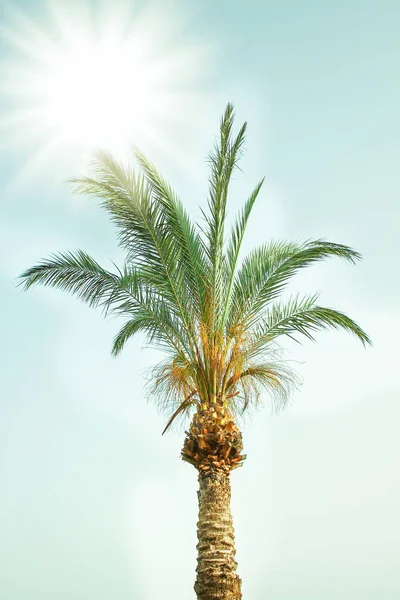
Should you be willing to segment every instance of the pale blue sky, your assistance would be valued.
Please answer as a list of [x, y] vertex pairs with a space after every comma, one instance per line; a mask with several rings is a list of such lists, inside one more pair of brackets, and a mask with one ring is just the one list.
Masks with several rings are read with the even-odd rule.
[[[231, 215], [262, 174], [268, 178], [252, 220], [246, 250], [271, 237], [301, 239], [320, 236], [356, 247], [365, 259], [355, 268], [334, 261], [309, 270], [296, 279], [293, 290], [322, 292], [324, 303], [350, 313], [370, 334], [375, 346], [367, 350], [344, 333], [319, 334], [317, 343], [287, 348], [305, 382], [285, 412], [272, 418], [268, 406], [244, 425], [244, 442], [248, 457], [244, 468], [232, 474], [233, 508], [244, 599], [262, 600], [396, 600], [400, 595], [399, 443], [400, 387], [397, 346], [400, 333], [400, 290], [398, 274], [400, 95], [400, 4], [394, 1], [280, 2], [187, 1], [162, 4], [188, 18], [170, 42], [178, 51], [196, 47], [203, 59], [187, 71], [187, 88], [197, 92], [185, 100], [185, 115], [166, 115], [158, 147], [140, 140], [180, 194], [191, 214], [198, 216], [197, 204], [205, 202], [207, 172], [203, 161], [217, 131], [219, 118], [228, 100], [236, 105], [238, 121], [249, 120], [247, 151], [232, 194]], [[165, 420], [143, 396], [144, 372], [158, 357], [142, 350], [143, 339], [132, 342], [117, 361], [108, 355], [117, 325], [73, 299], [53, 290], [38, 289], [26, 294], [15, 288], [15, 275], [52, 251], [82, 247], [104, 264], [121, 258], [112, 227], [94, 201], [72, 198], [64, 181], [82, 169], [81, 148], [60, 145], [42, 162], [31, 162], [47, 138], [39, 129], [9, 122], [11, 106], [25, 108], [27, 99], [2, 89], [0, 101], [1, 152], [0, 299], [2, 318], [0, 428], [0, 597], [5, 600], [152, 600], [156, 598], [193, 599], [197, 511], [196, 472], [178, 458], [183, 437], [176, 432], [160, 437]], [[48, 3], [0, 2], [0, 73], [15, 60], [28, 60], [6, 37], [15, 27], [15, 8], [48, 37], [55, 36]], [[92, 1], [92, 19], [100, 12], [100, 3]]]

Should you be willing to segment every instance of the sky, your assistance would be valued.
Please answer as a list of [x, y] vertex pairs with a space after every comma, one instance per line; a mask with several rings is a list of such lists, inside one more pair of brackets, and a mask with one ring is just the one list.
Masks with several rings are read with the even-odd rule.
[[[355, 247], [364, 257], [356, 267], [333, 261], [318, 265], [296, 277], [292, 289], [301, 293], [320, 291], [323, 304], [342, 310], [357, 320], [372, 338], [373, 347], [365, 350], [358, 341], [341, 332], [319, 333], [316, 342], [286, 347], [303, 382], [286, 409], [276, 416], [268, 403], [244, 422], [243, 432], [246, 458], [244, 468], [232, 473], [232, 508], [244, 598], [257, 600], [394, 600], [400, 597], [399, 369], [400, 293], [398, 271], [400, 96], [400, 4], [395, 1], [210, 1], [110, 3], [0, 2], [0, 171], [1, 205], [0, 238], [1, 371], [0, 398], [0, 596], [5, 600], [192, 599], [196, 560], [197, 483], [195, 470], [180, 460], [182, 431], [160, 436], [166, 420], [146, 398], [144, 390], [148, 369], [160, 357], [139, 338], [132, 341], [117, 360], [111, 358], [109, 348], [119, 325], [59, 291], [38, 288], [24, 294], [15, 284], [18, 273], [55, 251], [83, 248], [108, 268], [122, 259], [113, 228], [95, 200], [72, 196], [67, 179], [87, 170], [91, 145], [110, 142], [122, 156], [130, 144], [139, 145], [157, 164], [179, 194], [191, 216], [198, 218], [207, 196], [207, 153], [214, 141], [220, 117], [228, 100], [235, 104], [238, 123], [249, 121], [246, 152], [232, 189], [229, 210], [233, 216], [256, 182], [266, 174], [266, 183], [251, 220], [245, 251], [269, 239], [324, 238]], [[69, 101], [56, 107], [55, 98], [35, 88], [35, 75], [44, 57], [55, 73], [59, 71], [58, 49], [90, 31], [100, 34], [119, 21], [134, 43], [120, 73], [108, 62], [93, 80], [93, 112], [79, 114], [86, 93], [62, 88]], [[98, 109], [106, 111], [119, 95], [107, 93], [116, 88], [128, 91], [129, 104], [119, 104], [108, 129]]]

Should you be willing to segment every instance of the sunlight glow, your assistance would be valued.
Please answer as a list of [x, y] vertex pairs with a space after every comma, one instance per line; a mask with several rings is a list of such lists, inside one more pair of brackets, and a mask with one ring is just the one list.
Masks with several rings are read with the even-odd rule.
[[109, 144], [113, 145], [125, 136], [127, 127], [140, 135], [149, 126], [151, 120], [166, 113], [166, 103], [161, 86], [162, 81], [159, 73], [140, 61], [140, 57], [134, 47], [120, 43], [115, 40], [107, 40], [97, 44], [91, 44], [86, 40], [76, 40], [73, 47], [53, 59], [50, 68], [42, 75], [37, 75], [34, 90], [43, 98], [43, 115], [47, 124], [56, 130], [65, 141], [76, 141], [86, 146]]
[[163, 145], [164, 125], [169, 126], [174, 119], [181, 124], [190, 122], [193, 107], [201, 103], [201, 93], [197, 90], [207, 57], [207, 47], [196, 43], [189, 44], [183, 35], [185, 28], [185, 16], [162, 4], [146, 5], [146, 9], [134, 14], [126, 5], [114, 3], [111, 10], [99, 10], [96, 16], [82, 2], [74, 12], [58, 4], [51, 6], [52, 15], [47, 26], [37, 27], [24, 14], [13, 12], [13, 24], [0, 29], [0, 36], [8, 43], [10, 56], [0, 64], [0, 92], [8, 98], [9, 108], [0, 124], [1, 129], [10, 131], [10, 137], [35, 140], [41, 139], [37, 153], [52, 154], [59, 148], [85, 152], [100, 147], [119, 153], [133, 145]]

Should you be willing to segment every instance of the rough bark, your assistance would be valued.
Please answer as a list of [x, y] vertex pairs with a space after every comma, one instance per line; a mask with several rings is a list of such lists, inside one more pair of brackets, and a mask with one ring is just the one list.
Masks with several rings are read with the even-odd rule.
[[235, 557], [234, 532], [230, 507], [231, 493], [229, 475], [219, 471], [205, 474], [200, 471], [198, 496], [199, 504], [199, 520], [197, 526], [198, 542], [197, 575], [194, 587], [198, 600], [238, 600], [242, 599], [241, 588], [241, 580], [236, 573], [237, 564]]

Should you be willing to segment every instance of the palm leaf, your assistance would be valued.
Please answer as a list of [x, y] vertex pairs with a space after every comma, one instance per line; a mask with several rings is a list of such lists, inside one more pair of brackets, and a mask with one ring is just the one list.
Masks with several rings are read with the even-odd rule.
[[230, 241], [227, 250], [228, 281], [224, 312], [222, 322], [224, 327], [231, 304], [231, 297], [235, 279], [236, 270], [238, 263], [240, 250], [249, 218], [254, 205], [264, 181], [264, 177], [256, 186], [240, 212], [232, 229]]
[[228, 323], [231, 327], [240, 322], [254, 323], [268, 304], [280, 294], [293, 276], [300, 270], [314, 263], [332, 256], [340, 257], [352, 263], [361, 258], [359, 254], [348, 246], [320, 240], [302, 243], [282, 242], [272, 242], [252, 251], [244, 261], [237, 274], [232, 295], [232, 308]]
[[247, 357], [255, 357], [266, 348], [266, 346], [278, 337], [284, 335], [292, 337], [298, 333], [314, 341], [313, 333], [318, 330], [333, 329], [342, 329], [356, 336], [365, 346], [372, 343], [368, 336], [357, 323], [343, 313], [333, 309], [317, 305], [318, 295], [313, 295], [302, 298], [295, 297], [284, 303], [277, 303], [267, 310], [266, 315], [261, 324], [256, 328], [252, 343], [247, 351]]
[[147, 181], [157, 201], [163, 209], [165, 214], [165, 223], [175, 244], [176, 260], [184, 271], [184, 279], [191, 292], [191, 299], [198, 311], [199, 318], [204, 317], [207, 298], [207, 273], [205, 267], [205, 249], [203, 241], [196, 230], [182, 204], [168, 183], [160, 174], [152, 163], [140, 152], [136, 150], [136, 156], [146, 176]]
[[[261, 354], [255, 360], [249, 361], [235, 382], [228, 382], [227, 391], [231, 393], [235, 390], [235, 394], [232, 402], [237, 413], [244, 413], [251, 405], [258, 406], [263, 392], [267, 392], [274, 405], [277, 410], [283, 408], [287, 402], [293, 389], [297, 387], [299, 379], [295, 371], [286, 364], [279, 360], [260, 360]], [[242, 405], [238, 404], [242, 401]]]
[[232, 130], [234, 119], [233, 106], [228, 104], [220, 125], [220, 139], [209, 156], [210, 172], [210, 184], [208, 206], [210, 215], [203, 214], [206, 220], [207, 254], [211, 266], [212, 276], [212, 284], [211, 295], [213, 299], [212, 321], [209, 323], [214, 327], [219, 327], [223, 311], [222, 298], [226, 280], [224, 253], [224, 236], [226, 216], [227, 196], [232, 173], [240, 157], [245, 138], [247, 123], [243, 124], [236, 137], [232, 139]]
[[20, 282], [24, 290], [39, 284], [60, 289], [74, 294], [94, 308], [102, 304], [106, 305], [117, 291], [119, 279], [118, 275], [104, 269], [84, 251], [79, 251], [53, 254], [49, 259], [42, 261], [37, 265], [28, 269], [19, 276]]
[[180, 405], [168, 421], [162, 433], [163, 436], [172, 424], [174, 420], [178, 417], [179, 414], [186, 410], [192, 404], [193, 404], [192, 398], [194, 397], [197, 392], [197, 390], [193, 390]]
[[98, 179], [84, 178], [73, 179], [76, 193], [86, 193], [102, 198], [103, 205], [109, 212], [119, 228], [121, 244], [128, 250], [128, 260], [151, 274], [153, 286], [158, 288], [163, 297], [167, 299], [171, 305], [175, 305], [192, 344], [195, 340], [191, 319], [191, 303], [180, 261], [176, 257], [174, 238], [166, 226], [164, 213], [159, 203], [152, 195], [152, 191], [144, 175], [136, 176], [133, 171], [127, 169], [115, 161], [107, 153], [99, 153], [94, 164]]

